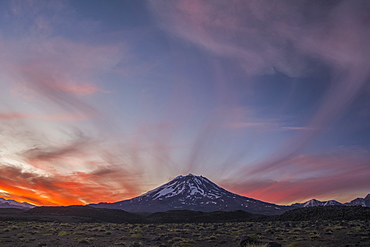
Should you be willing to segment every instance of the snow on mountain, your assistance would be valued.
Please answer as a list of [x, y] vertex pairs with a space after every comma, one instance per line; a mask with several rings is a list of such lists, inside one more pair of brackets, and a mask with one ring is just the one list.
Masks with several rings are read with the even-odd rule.
[[304, 203], [297, 203], [290, 206], [283, 206], [269, 203], [246, 197], [235, 194], [224, 189], [202, 176], [197, 176], [190, 174], [186, 176], [179, 176], [169, 182], [158, 187], [140, 196], [127, 200], [111, 203], [106, 203], [90, 204], [90, 206], [101, 208], [120, 209], [131, 212], [160, 212], [172, 210], [189, 210], [210, 212], [211, 211], [224, 211], [243, 210], [250, 213], [267, 214], [281, 214], [288, 210], [299, 207], [331, 206], [332, 205], [355, 205], [370, 206], [370, 194], [363, 198], [358, 198], [348, 203], [343, 204], [335, 200], [321, 201], [314, 199], [308, 201]]
[[314, 199], [312, 199], [304, 203], [296, 203], [291, 206], [296, 207], [306, 207], [325, 206], [339, 205], [348, 206], [359, 206], [370, 207], [370, 194], [369, 194], [364, 198], [357, 198], [349, 202], [343, 204], [337, 201], [333, 200], [325, 201], [321, 201]]
[[339, 202], [334, 200], [325, 201], [321, 201], [314, 199], [312, 199], [308, 201], [304, 203], [303, 203], [302, 207], [307, 207], [324, 206], [340, 205], [344, 205], [343, 204]]
[[337, 201], [333, 200], [328, 200], [330, 201], [325, 201], [323, 205], [324, 206], [330, 206], [339, 205], [343, 205], [343, 204]]
[[315, 199], [312, 199], [303, 204], [303, 207], [307, 207], [320, 206], [323, 204], [322, 202]]
[[133, 199], [121, 201], [113, 203], [107, 203], [91, 204], [91, 206], [102, 208], [109, 208], [120, 209], [131, 212], [158, 212], [172, 210], [179, 210], [214, 211], [224, 211], [243, 210], [251, 213], [272, 214], [280, 214], [292, 208], [285, 206], [281, 206], [264, 202], [235, 194], [224, 189], [215, 184], [203, 176], [197, 176], [190, 174], [186, 176], [179, 176], [169, 182]]
[[207, 179], [201, 176], [195, 176], [191, 174], [187, 176], [179, 176], [174, 179], [168, 183], [161, 186], [153, 190], [146, 193], [139, 197], [141, 200], [147, 198], [151, 198], [154, 200], [161, 200], [181, 195], [185, 196], [185, 198], [189, 198], [193, 201], [200, 197], [205, 198], [211, 199], [216, 199], [222, 197], [227, 191], [216, 185]]
[[346, 206], [357, 206], [370, 207], [370, 194], [369, 194], [364, 198], [357, 198], [349, 202], [345, 203]]
[[0, 208], [11, 208], [26, 209], [30, 209], [34, 207], [36, 206], [26, 203], [27, 202], [20, 203], [13, 200], [9, 200], [1, 198], [0, 199]]

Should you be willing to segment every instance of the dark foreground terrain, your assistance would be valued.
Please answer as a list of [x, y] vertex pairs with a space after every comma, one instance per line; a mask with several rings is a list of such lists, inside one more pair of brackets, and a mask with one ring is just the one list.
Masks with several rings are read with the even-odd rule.
[[267, 222], [242, 222], [220, 223], [189, 223], [141, 224], [89, 223], [64, 223], [42, 222], [12, 222], [6, 221], [0, 222], [0, 246], [117, 246], [205, 246], [239, 246], [242, 239], [248, 236], [263, 241], [273, 241], [279, 243], [283, 246], [363, 246], [370, 246], [370, 230], [369, 221], [319, 221], [287, 222], [283, 221]]
[[199, 246], [203, 247], [222, 246], [246, 246], [240, 244], [247, 238], [253, 239], [260, 242], [275, 242], [285, 246], [319, 247], [370, 246], [370, 208], [356, 207], [322, 207], [297, 209], [289, 211], [279, 216], [273, 216], [253, 215], [242, 211], [205, 213], [192, 211], [173, 211], [150, 214], [134, 214], [119, 210], [103, 210], [80, 206], [78, 207], [41, 207], [26, 211], [15, 209], [6, 209], [0, 210], [0, 246], [133, 246], [169, 246]]

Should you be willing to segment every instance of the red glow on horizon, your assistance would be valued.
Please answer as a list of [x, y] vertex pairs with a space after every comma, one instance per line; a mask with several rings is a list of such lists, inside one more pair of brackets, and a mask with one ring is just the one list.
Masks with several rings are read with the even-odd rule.
[[[1, 172], [0, 178], [2, 182], [0, 185], [0, 189], [5, 191], [3, 197], [9, 199], [26, 202], [39, 206], [56, 206], [79, 205], [83, 205], [91, 203], [108, 202], [114, 202], [130, 198], [137, 195], [138, 188], [134, 188], [135, 184], [125, 186], [124, 182], [117, 184], [116, 175], [120, 176], [123, 175], [121, 171], [112, 169], [112, 170], [107, 169], [106, 182], [99, 181], [99, 177], [92, 174], [82, 173], [76, 173], [69, 175], [61, 175], [55, 174], [51, 177], [43, 176], [22, 171], [14, 167], [3, 167], [0, 168]], [[122, 176], [123, 181], [126, 178]]]

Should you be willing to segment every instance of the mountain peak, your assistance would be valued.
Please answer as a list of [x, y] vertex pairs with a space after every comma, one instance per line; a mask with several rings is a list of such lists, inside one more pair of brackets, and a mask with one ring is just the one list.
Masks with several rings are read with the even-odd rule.
[[194, 175], [191, 173], [190, 173], [186, 175], [180, 175], [175, 178], [175, 179], [188, 178], [192, 178], [196, 177], [199, 178], [203, 178], [203, 177], [201, 174], [200, 176]]
[[197, 176], [190, 173], [186, 176], [181, 175], [166, 183], [142, 195], [132, 199], [109, 204], [110, 203], [101, 203], [93, 206], [97, 207], [114, 208], [122, 209], [127, 211], [136, 212], [156, 212], [172, 210], [185, 210], [208, 211], [223, 211], [242, 210], [253, 213], [278, 214], [283, 213], [287, 207], [277, 205], [260, 201], [232, 193], [217, 185], [205, 177], [201, 176]]
[[370, 194], [369, 194], [363, 199], [367, 200], [370, 200]]
[[204, 197], [215, 198], [220, 197], [224, 190], [204, 177], [194, 175], [190, 173], [188, 175], [184, 176], [181, 175], [177, 177], [169, 182], [161, 186], [142, 195], [146, 197], [151, 197], [155, 200], [162, 200], [166, 198], [174, 197], [180, 195], [188, 197], [191, 196], [200, 196]]
[[24, 202], [21, 203], [16, 201], [2, 198], [0, 198], [0, 208], [14, 208], [25, 209], [29, 209], [35, 207], [34, 205]]
[[304, 207], [308, 207], [325, 206], [339, 205], [343, 205], [343, 204], [337, 201], [333, 200], [324, 201], [320, 201], [316, 199], [312, 199], [308, 201], [303, 203], [298, 203], [291, 205], [293, 206]]
[[188, 173], [190, 174], [186, 175], [186, 177], [198, 177], [198, 176], [191, 174], [193, 173]]

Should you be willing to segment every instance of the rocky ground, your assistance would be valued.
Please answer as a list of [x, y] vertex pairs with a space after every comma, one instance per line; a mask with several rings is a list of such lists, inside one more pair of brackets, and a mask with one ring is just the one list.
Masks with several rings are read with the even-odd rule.
[[121, 224], [109, 223], [80, 223], [34, 222], [0, 221], [0, 246], [75, 246], [163, 246], [240, 246], [241, 241], [247, 237], [253, 238], [263, 242], [271, 241], [279, 243], [283, 246], [324, 246], [329, 247], [348, 246], [370, 246], [370, 220], [342, 220], [338, 221], [326, 220], [319, 221], [282, 221], [248, 222], [210, 223], [178, 223], [134, 224], [125, 223]]

